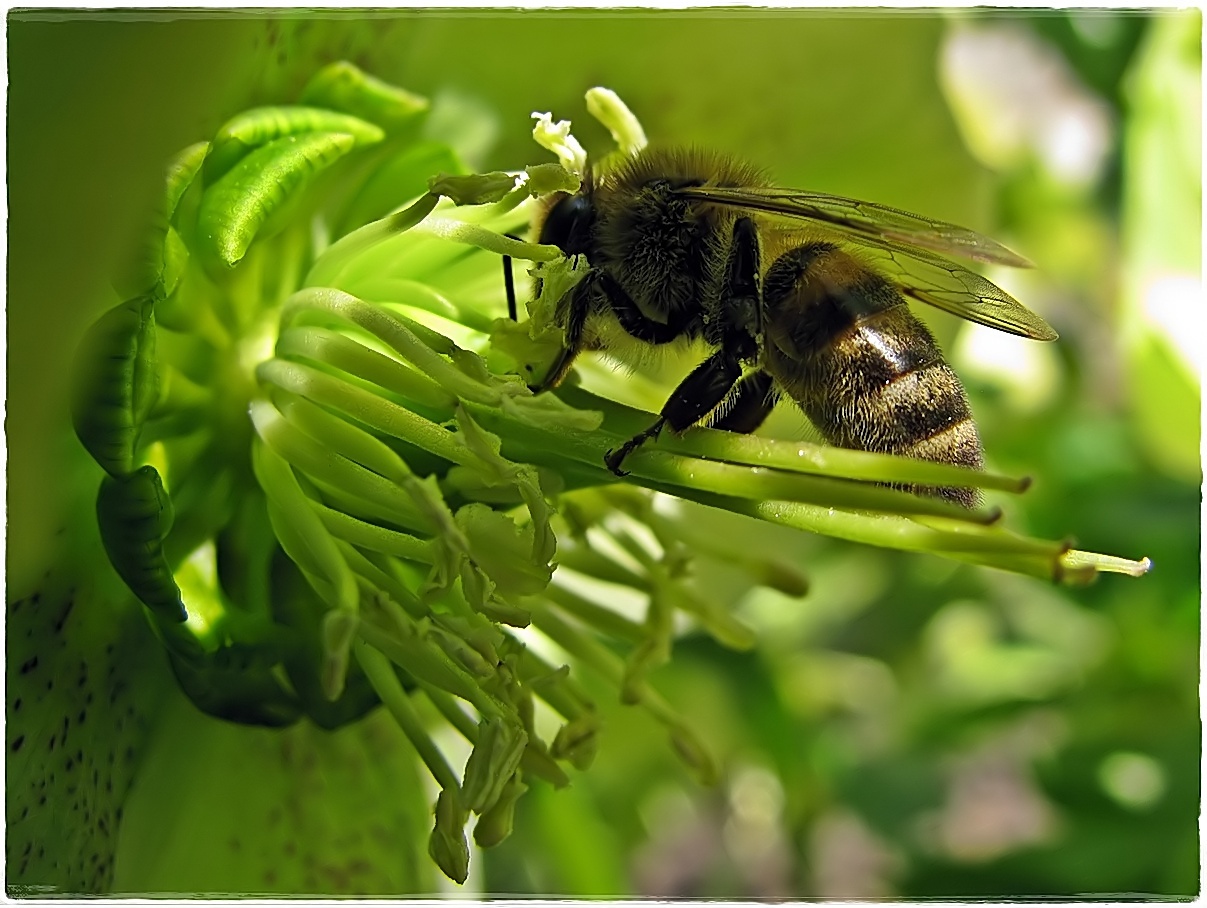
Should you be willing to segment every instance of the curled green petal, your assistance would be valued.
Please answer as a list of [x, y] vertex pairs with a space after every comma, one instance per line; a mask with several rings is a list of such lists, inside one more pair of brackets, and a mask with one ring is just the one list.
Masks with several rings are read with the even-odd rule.
[[190, 255], [187, 246], [176, 229], [169, 226], [163, 240], [163, 264], [159, 276], [156, 294], [165, 298], [171, 295], [175, 290], [187, 267]]
[[350, 62], [340, 61], [327, 66], [314, 75], [304, 88], [300, 98], [301, 103], [342, 111], [379, 125], [389, 133], [393, 133], [412, 122], [430, 107], [427, 99], [385, 82], [365, 73]]
[[140, 430], [159, 394], [159, 381], [156, 369], [156, 340], [153, 297], [143, 296], [118, 305], [101, 317], [87, 332], [77, 353], [74, 378], [72, 415], [76, 434], [94, 459], [112, 476], [124, 476], [135, 469]]
[[316, 176], [352, 150], [357, 144], [355, 137], [346, 133], [311, 133], [277, 139], [247, 154], [204, 193], [198, 217], [197, 236], [203, 250], [210, 259], [229, 269], [241, 261], [255, 238], [269, 226], [270, 219], [280, 211]]
[[131, 261], [115, 281], [115, 288], [122, 296], [133, 296], [150, 293], [160, 300], [171, 294], [187, 259], [187, 250], [172, 226], [174, 216], [184, 194], [195, 178], [211, 147], [209, 142], [200, 142], [183, 149], [169, 164], [166, 171], [164, 194], [153, 214], [144, 239], [138, 245]]
[[126, 476], [105, 478], [98, 493], [97, 514], [103, 544], [112, 565], [133, 593], [158, 616], [175, 623], [186, 621], [187, 615], [181, 594], [163, 553], [162, 543], [173, 523], [172, 505], [157, 471], [152, 466], [145, 466]]
[[308, 133], [334, 133], [351, 135], [358, 146], [379, 143], [385, 135], [379, 126], [353, 116], [315, 107], [298, 106], [256, 107], [238, 114], [220, 128], [213, 141], [213, 148], [205, 162], [205, 177], [210, 183], [218, 179], [252, 150], [284, 137], [302, 135]]
[[182, 689], [193, 703], [205, 713], [233, 722], [270, 727], [282, 727], [292, 724], [303, 714], [295, 696], [285, 688], [271, 671], [263, 668], [252, 671], [222, 671], [205, 664], [197, 666], [174, 656], [171, 660], [173, 672]]

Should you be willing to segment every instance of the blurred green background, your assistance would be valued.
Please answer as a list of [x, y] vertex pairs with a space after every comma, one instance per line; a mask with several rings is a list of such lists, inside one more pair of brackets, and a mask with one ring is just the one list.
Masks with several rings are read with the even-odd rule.
[[[78, 888], [80, 878], [132, 892], [432, 892], [442, 886], [424, 857], [427, 799], [409, 755], [378, 719], [341, 732], [244, 730], [200, 715], [173, 691], [159, 652], [96, 552], [91, 505], [99, 473], [72, 437], [65, 408], [68, 366], [82, 330], [109, 303], [107, 279], [145, 217], [166, 159], [248, 105], [289, 100], [318, 66], [340, 58], [433, 99], [432, 129], [454, 140], [473, 166], [514, 168], [542, 159], [528, 138], [534, 109], [571, 119], [588, 149], [607, 139], [584, 114], [582, 92], [599, 83], [618, 91], [656, 141], [717, 146], [766, 166], [780, 182], [917, 210], [989, 233], [1036, 261], [1034, 272], [992, 275], [1055, 326], [1062, 340], [1043, 348], [925, 314], [967, 383], [992, 467], [1037, 478], [1026, 497], [1003, 501], [1010, 526], [1052, 539], [1072, 534], [1081, 548], [1154, 560], [1152, 574], [1071, 591], [999, 573], [765, 529], [765, 542], [793, 555], [812, 583], [802, 602], [756, 590], [738, 606], [762, 642], [741, 656], [688, 636], [652, 681], [694, 722], [726, 767], [717, 789], [698, 788], [645, 717], [611, 705], [597, 763], [563, 792], [537, 786], [520, 804], [514, 837], [475, 858], [464, 893], [734, 897], [989, 897], [1123, 893], [1189, 896], [1198, 891], [1200, 508], [1199, 414], [1204, 325], [1201, 285], [1201, 23], [1199, 13], [641, 12], [450, 12], [209, 14], [9, 13], [8, 227], [8, 601], [61, 587], [106, 604], [89, 635], [66, 643], [83, 658], [124, 639], [143, 673], [127, 782], [100, 794], [95, 776], [26, 796], [27, 753], [14, 738], [14, 642], [22, 625], [9, 610], [8, 882]], [[35, 828], [43, 852], [95, 848], [94, 876], [21, 875], [21, 845]], [[73, 701], [46, 697], [35, 728], [51, 728]], [[118, 828], [81, 821], [79, 786]]]

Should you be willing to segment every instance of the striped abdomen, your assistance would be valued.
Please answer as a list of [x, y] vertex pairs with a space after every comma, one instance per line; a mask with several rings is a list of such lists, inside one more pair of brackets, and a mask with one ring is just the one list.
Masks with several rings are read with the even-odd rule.
[[[764, 367], [796, 402], [830, 443], [843, 447], [888, 453], [976, 468], [983, 467], [983, 452], [964, 389], [943, 358], [929, 330], [913, 316], [896, 287], [830, 243], [808, 243], [779, 256], [764, 277], [765, 324]], [[977, 502], [976, 491], [964, 488], [916, 489], [971, 507]]]

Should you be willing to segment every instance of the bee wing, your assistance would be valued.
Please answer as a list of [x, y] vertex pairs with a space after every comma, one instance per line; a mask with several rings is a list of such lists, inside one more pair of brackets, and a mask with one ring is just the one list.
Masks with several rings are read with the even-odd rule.
[[865, 241], [859, 244], [858, 251], [874, 268], [896, 284], [904, 295], [967, 320], [1009, 333], [1036, 340], [1049, 341], [1057, 339], [1058, 335], [1045, 320], [1025, 307], [1005, 291], [984, 277], [938, 255], [885, 240]]
[[[1058, 335], [1045, 320], [1028, 309], [999, 287], [982, 276], [952, 263], [936, 259], [929, 271], [938, 271], [937, 278], [919, 274], [917, 269], [896, 272], [890, 276], [905, 295], [970, 321], [1020, 336], [1043, 341], [1056, 340]], [[915, 262], [926, 264], [924, 260], [914, 257]]]
[[691, 199], [817, 222], [861, 240], [872, 238], [983, 262], [1019, 267], [1033, 267], [1031, 262], [991, 239], [962, 227], [882, 205], [815, 192], [771, 187], [687, 187], [677, 190], [678, 195]]

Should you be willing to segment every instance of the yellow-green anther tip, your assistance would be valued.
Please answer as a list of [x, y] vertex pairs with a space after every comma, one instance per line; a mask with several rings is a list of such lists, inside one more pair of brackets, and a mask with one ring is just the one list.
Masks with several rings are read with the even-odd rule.
[[463, 884], [468, 877], [469, 855], [464, 829], [469, 813], [458, 802], [458, 794], [446, 788], [441, 790], [437, 800], [434, 826], [429, 841], [428, 854], [445, 875], [459, 884]]
[[493, 173], [458, 176], [446, 174], [440, 174], [428, 180], [428, 188], [431, 193], [447, 197], [457, 205], [474, 205], [499, 201], [517, 185], [518, 177], [512, 174], [493, 172]]
[[514, 825], [515, 808], [521, 796], [528, 790], [528, 786], [521, 782], [518, 774], [509, 780], [498, 800], [485, 812], [480, 817], [474, 829], [474, 840], [479, 847], [488, 848], [496, 846], [510, 836]]
[[478, 739], [466, 765], [462, 794], [466, 806], [477, 813], [482, 813], [491, 808], [502, 794], [506, 785], [517, 770], [528, 738], [523, 729], [497, 717], [480, 722]]

